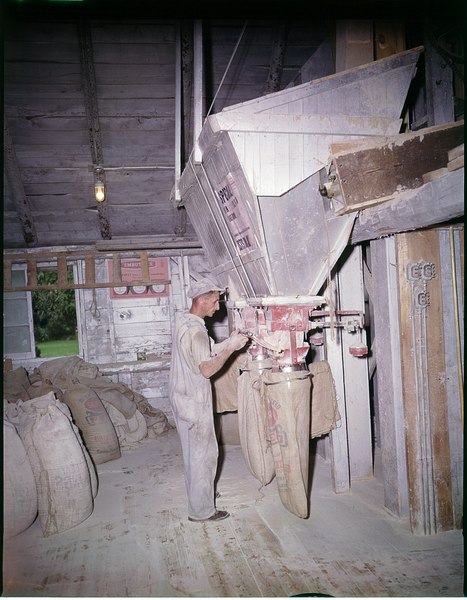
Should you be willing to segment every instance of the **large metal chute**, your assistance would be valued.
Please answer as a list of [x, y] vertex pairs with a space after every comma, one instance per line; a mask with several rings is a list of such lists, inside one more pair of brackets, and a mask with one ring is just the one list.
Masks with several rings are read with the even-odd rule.
[[[330, 144], [364, 141], [371, 137], [394, 135], [400, 131], [403, 106], [422, 48], [417, 48], [369, 64], [233, 106], [207, 118], [199, 136], [202, 163], [189, 162], [182, 174], [180, 182], [181, 197], [213, 270], [220, 282], [229, 287], [232, 299], [317, 293], [348, 242], [354, 215], [336, 217], [319, 193], [318, 172], [328, 165]], [[297, 264], [302, 265], [298, 276], [293, 267]]]

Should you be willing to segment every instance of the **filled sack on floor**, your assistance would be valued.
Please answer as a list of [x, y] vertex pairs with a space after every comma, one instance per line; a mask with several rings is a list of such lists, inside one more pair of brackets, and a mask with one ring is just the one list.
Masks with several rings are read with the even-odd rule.
[[19, 423], [18, 432], [22, 440], [33, 471], [37, 492], [39, 517], [43, 534], [47, 536], [65, 531], [81, 523], [92, 514], [97, 483], [91, 460], [83, 444], [77, 429], [73, 424], [71, 414], [67, 406], [55, 398], [51, 392], [45, 396], [19, 404]]
[[38, 500], [34, 475], [23, 443], [17, 432], [15, 425], [4, 416], [3, 432], [4, 442], [3, 483], [4, 488], [3, 505], [4, 525], [3, 529], [4, 539], [10, 539], [28, 528], [35, 521], [38, 511]]
[[117, 434], [118, 440], [121, 448], [126, 449], [134, 448], [137, 443], [147, 437], [148, 431], [145, 417], [137, 409], [129, 419], [113, 405], [109, 403], [104, 398], [103, 402]]
[[30, 386], [30, 382], [28, 372], [23, 367], [19, 367], [13, 370], [4, 372], [3, 375], [3, 398], [9, 402], [13, 403], [19, 400], [27, 400], [29, 397], [27, 390]]
[[115, 427], [103, 403], [95, 391], [88, 387], [77, 383], [66, 383], [67, 388], [63, 396], [63, 401], [70, 410], [76, 425], [81, 433], [85, 445], [95, 464], [100, 464], [120, 458], [121, 452], [119, 441]]

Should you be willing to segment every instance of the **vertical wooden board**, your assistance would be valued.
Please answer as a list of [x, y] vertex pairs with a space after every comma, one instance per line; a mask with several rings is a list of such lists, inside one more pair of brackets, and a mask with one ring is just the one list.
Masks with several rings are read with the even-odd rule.
[[[449, 454], [449, 430], [445, 382], [446, 372], [444, 357], [444, 343], [442, 313], [442, 291], [439, 274], [440, 262], [438, 233], [436, 229], [400, 234], [396, 236], [400, 304], [401, 355], [406, 432], [408, 476], [410, 493], [409, 500], [411, 526], [414, 532], [426, 533], [451, 529], [453, 525], [452, 506], [451, 462]], [[426, 309], [426, 352], [424, 351], [420, 337], [416, 332], [417, 322], [423, 320], [423, 311], [416, 312], [410, 283], [407, 274], [408, 263], [421, 261], [434, 264], [436, 276], [428, 281], [429, 303]], [[422, 368], [426, 362], [423, 378], [421, 368], [415, 365], [415, 359], [420, 359], [419, 364]]]
[[348, 69], [371, 62], [374, 58], [373, 43], [373, 21], [369, 20], [338, 20], [336, 23], [336, 72], [342, 71]]
[[[461, 273], [462, 283], [461, 290], [463, 291], [464, 289], [464, 250], [465, 246], [464, 235], [464, 229], [462, 229], [459, 233], [459, 238], [461, 251], [460, 253]], [[462, 294], [462, 308], [464, 305], [464, 301], [463, 292]]]
[[86, 256], [85, 259], [85, 283], [90, 284], [96, 283], [95, 282], [95, 260], [93, 256]]
[[[342, 329], [342, 350], [344, 374], [345, 396], [349, 452], [349, 459], [351, 479], [364, 479], [373, 477], [373, 466], [368, 369], [367, 358], [353, 356], [350, 352], [350, 347], [361, 340], [358, 332], [352, 334]], [[355, 246], [346, 257], [338, 272], [339, 286], [339, 305], [342, 310], [364, 310], [363, 276], [361, 246]], [[366, 343], [366, 332], [362, 331], [362, 342]]]
[[374, 321], [375, 347], [377, 364], [376, 373], [378, 392], [377, 397], [380, 431], [380, 442], [382, 461], [384, 493], [384, 506], [399, 517], [408, 517], [408, 492], [402, 383], [400, 355], [399, 300], [397, 294], [397, 278], [394, 237], [388, 237], [380, 240], [373, 240], [370, 247], [373, 288], [372, 297], [374, 309]]
[[403, 51], [406, 49], [405, 38], [405, 27], [403, 22], [393, 21], [376, 21], [374, 25], [375, 45], [375, 61]]
[[57, 254], [57, 263], [58, 281], [59, 285], [67, 285], [67, 263], [66, 254]]
[[[442, 289], [444, 334], [445, 346], [446, 386], [447, 408], [449, 424], [449, 436], [451, 463], [452, 495], [454, 528], [462, 528], [463, 508], [463, 414], [462, 371], [463, 323], [463, 309], [460, 266], [460, 255], [462, 251], [459, 245], [459, 231], [451, 228], [439, 229], [440, 259], [440, 274]], [[459, 310], [456, 311], [456, 296]]]

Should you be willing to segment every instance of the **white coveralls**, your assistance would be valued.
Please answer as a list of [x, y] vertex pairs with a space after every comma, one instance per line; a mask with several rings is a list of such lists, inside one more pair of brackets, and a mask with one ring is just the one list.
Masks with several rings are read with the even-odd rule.
[[211, 345], [215, 342], [210, 339], [203, 319], [186, 311], [179, 319], [173, 336], [172, 357], [169, 384], [169, 396], [178, 433], [181, 441], [188, 501], [188, 516], [194, 519], [207, 519], [216, 512], [214, 497], [214, 481], [217, 469], [218, 455], [218, 447], [214, 425], [211, 382], [201, 374], [199, 367], [200, 363], [211, 359]]

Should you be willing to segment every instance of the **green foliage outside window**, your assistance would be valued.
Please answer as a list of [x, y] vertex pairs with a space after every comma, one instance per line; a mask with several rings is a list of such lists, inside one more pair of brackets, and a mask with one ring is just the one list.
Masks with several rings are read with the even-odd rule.
[[[54, 340], [60, 340], [76, 337], [76, 325], [77, 327], [75, 300], [75, 292], [72, 290], [49, 290], [32, 292], [32, 301], [34, 325], [34, 331], [36, 342], [44, 342]], [[38, 285], [43, 285], [56, 283], [58, 279], [57, 273], [52, 271], [43, 271], [38, 272], [37, 281]], [[69, 283], [73, 283], [73, 275], [69, 271], [68, 276]]]

